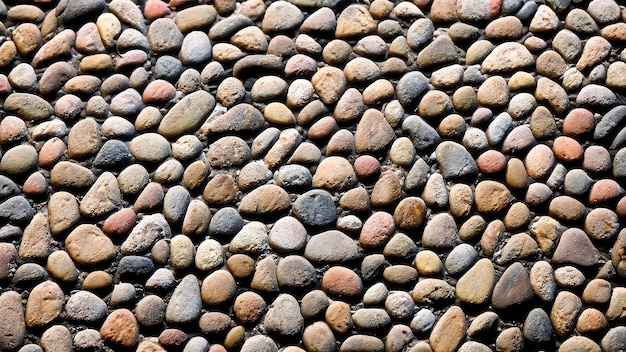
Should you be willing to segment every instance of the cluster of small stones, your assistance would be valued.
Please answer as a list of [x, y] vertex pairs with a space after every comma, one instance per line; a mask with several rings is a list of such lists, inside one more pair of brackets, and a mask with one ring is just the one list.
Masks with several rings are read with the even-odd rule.
[[0, 5], [0, 95], [3, 102], [0, 123], [0, 349], [26, 352], [83, 350], [194, 351], [412, 351], [621, 351], [626, 349], [626, 231], [619, 224], [626, 216], [626, 198], [620, 184], [626, 176], [626, 50], [626, 10], [614, 0], [426, 0], [349, 3], [338, 0], [243, 1], [151, 0], [137, 4], [129, 0], [41, 0], [34, 4]]

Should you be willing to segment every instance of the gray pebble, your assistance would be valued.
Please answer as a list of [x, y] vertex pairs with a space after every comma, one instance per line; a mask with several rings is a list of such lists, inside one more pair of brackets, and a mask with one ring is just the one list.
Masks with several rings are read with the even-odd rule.
[[186, 35], [182, 43], [179, 55], [180, 59], [184, 65], [191, 66], [202, 64], [211, 59], [212, 47], [211, 43], [208, 37], [204, 32], [198, 31], [194, 31], [187, 34]]
[[466, 243], [463, 243], [453, 249], [448, 255], [444, 263], [444, 266], [446, 270], [450, 275], [455, 276], [459, 275], [463, 273], [471, 267], [478, 259], [478, 252], [470, 245]]
[[178, 223], [182, 221], [187, 211], [187, 209], [191, 200], [191, 196], [187, 190], [187, 189], [180, 185], [176, 185], [168, 190], [165, 196], [163, 204], [163, 214], [166, 220], [170, 223]]
[[114, 96], [109, 106], [109, 110], [112, 114], [117, 115], [124, 117], [134, 117], [138, 115], [144, 107], [141, 95], [133, 88], [129, 88]]
[[410, 294], [404, 291], [393, 291], [386, 297], [384, 305], [386, 312], [394, 319], [405, 320], [414, 316], [416, 310], [416, 306]]
[[403, 75], [396, 85], [396, 95], [398, 100], [404, 108], [409, 108], [416, 105], [423, 94], [427, 92], [429, 88], [429, 79], [421, 73], [416, 71], [412, 71]]
[[194, 275], [190, 274], [183, 278], [174, 291], [168, 303], [165, 313], [165, 318], [168, 323], [173, 324], [182, 324], [191, 323], [197, 321], [201, 314], [202, 304], [200, 293], [200, 287], [197, 279]]
[[352, 314], [352, 319], [356, 327], [361, 330], [373, 332], [383, 329], [387, 327], [391, 324], [391, 318], [387, 312], [383, 309], [379, 308], [361, 308]]
[[13, 222], [20, 223], [24, 223], [28, 222], [33, 218], [34, 212], [29, 202], [22, 196], [15, 196], [8, 199], [0, 204], [0, 219]]
[[123, 141], [112, 139], [104, 143], [98, 152], [93, 162], [93, 165], [99, 168], [106, 169], [118, 169], [123, 167], [132, 162], [133, 158], [128, 147]]
[[470, 177], [478, 173], [478, 169], [473, 157], [461, 144], [449, 141], [444, 141], [437, 146], [436, 151], [436, 158], [444, 178], [449, 179], [466, 177]]
[[306, 245], [304, 253], [304, 257], [314, 262], [331, 263], [350, 262], [360, 257], [359, 249], [355, 241], [347, 235], [337, 230], [331, 230], [314, 235], [311, 237]]
[[[304, 327], [304, 319], [300, 312], [300, 307], [297, 300], [292, 296], [288, 294], [280, 294], [270, 306], [265, 316], [264, 323], [267, 332], [271, 334], [277, 334], [281, 336], [292, 337], [300, 334]], [[261, 352], [261, 349], [256, 350]]]
[[312, 175], [308, 168], [296, 164], [292, 164], [280, 168], [276, 174], [276, 181], [277, 185], [287, 189], [293, 189], [310, 188], [312, 181]]
[[425, 308], [421, 308], [415, 315], [411, 321], [410, 326], [414, 333], [418, 334], [426, 332], [430, 330], [434, 325], [437, 319], [433, 312], [430, 310]]
[[184, 37], [172, 19], [168, 18], [159, 18], [150, 24], [148, 31], [147, 37], [150, 44], [150, 48], [154, 53], [159, 54], [170, 52], [177, 52], [181, 47]]
[[191, 338], [188, 341], [185, 345], [183, 352], [206, 352], [208, 351], [210, 347], [209, 343], [206, 338], [205, 338], [201, 336], [195, 336]]
[[241, 216], [235, 208], [230, 207], [226, 207], [218, 210], [212, 217], [210, 222], [209, 229], [210, 234], [214, 236], [218, 236], [231, 237], [238, 233], [242, 229], [244, 224]]
[[536, 343], [542, 343], [549, 342], [552, 338], [552, 326], [548, 315], [542, 308], [535, 308], [529, 312], [524, 322], [523, 331], [524, 336], [528, 341]]
[[139, 256], [130, 255], [132, 256], [126, 256], [121, 259], [118, 264], [116, 276], [121, 279], [125, 278], [130, 279], [144, 278], [150, 275], [154, 270], [154, 265], [150, 258]]
[[154, 77], [157, 79], [162, 79], [174, 83], [178, 80], [184, 69], [180, 60], [175, 57], [167, 55], [165, 55], [158, 58], [153, 69]]
[[294, 216], [304, 224], [309, 226], [320, 227], [328, 225], [334, 222], [337, 217], [336, 207], [331, 194], [323, 190], [311, 190], [299, 196], [293, 204], [292, 209]]
[[564, 185], [564, 190], [567, 195], [576, 196], [581, 196], [586, 194], [591, 186], [593, 180], [589, 177], [585, 171], [581, 169], [573, 169], [568, 172], [565, 176]]
[[[418, 152], [422, 152], [428, 150], [430, 150], [441, 142], [441, 138], [434, 128], [420, 117], [416, 115], [410, 115], [402, 122], [402, 130], [409, 136]], [[398, 91], [399, 83], [396, 89], [398, 95], [399, 95]]]
[[65, 307], [65, 309], [68, 319], [83, 323], [92, 324], [100, 321], [105, 318], [107, 311], [107, 306], [105, 302], [93, 293], [86, 291], [79, 291], [69, 297]]

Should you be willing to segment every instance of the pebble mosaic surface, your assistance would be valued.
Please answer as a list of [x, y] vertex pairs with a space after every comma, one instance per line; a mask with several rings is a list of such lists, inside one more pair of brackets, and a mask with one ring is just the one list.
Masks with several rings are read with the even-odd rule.
[[626, 345], [626, 206], [624, 182], [626, 172], [626, 8], [618, 0], [291, 0], [287, 1], [183, 0], [41, 0], [0, 2], [0, 351], [182, 351], [186, 352], [407, 351], [625, 351]]

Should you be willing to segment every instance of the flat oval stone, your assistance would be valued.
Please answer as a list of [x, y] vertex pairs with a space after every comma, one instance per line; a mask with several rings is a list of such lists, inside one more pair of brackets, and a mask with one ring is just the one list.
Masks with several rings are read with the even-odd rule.
[[307, 243], [304, 252], [304, 257], [314, 262], [329, 263], [334, 263], [349, 262], [361, 256], [360, 255], [356, 242], [346, 234], [336, 230], [331, 230], [312, 236]]
[[329, 192], [322, 190], [312, 190], [303, 194], [297, 198], [293, 205], [293, 212], [295, 217], [305, 225], [317, 227], [325, 226], [335, 221], [337, 216], [336, 211], [336, 206]]
[[186, 96], [177, 103], [162, 119], [157, 132], [168, 138], [181, 136], [188, 133], [192, 133], [196, 131], [213, 110], [215, 103], [215, 98], [209, 93], [205, 91], [197, 91]]
[[26, 330], [26, 327], [24, 319], [24, 311], [19, 293], [13, 291], [9, 291], [0, 295], [0, 312], [4, 318], [0, 326], [0, 331], [4, 331], [0, 339], [0, 347], [9, 350], [17, 348], [23, 344]]
[[268, 241], [271, 248], [280, 253], [287, 253], [301, 250], [307, 243], [307, 232], [303, 225], [296, 219], [287, 215], [286, 217], [278, 219], [270, 231]]
[[64, 294], [60, 287], [55, 283], [51, 281], [45, 281], [36, 286], [31, 292], [28, 298], [25, 311], [25, 319], [27, 327], [45, 326], [53, 320], [61, 313], [64, 301]]
[[140, 161], [151, 163], [157, 163], [162, 161], [171, 155], [171, 145], [164, 137], [156, 133], [145, 133], [133, 138], [129, 144], [129, 149], [134, 158]]
[[115, 254], [115, 249], [111, 240], [96, 226], [87, 224], [83, 224], [74, 229], [65, 240], [65, 247], [72, 260], [78, 264], [86, 266], [100, 264], [113, 258]]
[[107, 311], [107, 307], [105, 302], [93, 293], [86, 291], [78, 291], [70, 296], [65, 306], [65, 311], [69, 319], [72, 320], [89, 324], [101, 321], [105, 318]]
[[461, 308], [457, 306], [452, 306], [447, 310], [434, 327], [429, 338], [429, 342], [434, 352], [439, 352], [455, 350], [460, 344], [465, 334], [467, 327], [465, 316], [465, 314]]
[[332, 296], [345, 297], [355, 297], [361, 295], [363, 288], [363, 284], [360, 277], [353, 271], [344, 267], [334, 266], [327, 270], [323, 275], [321, 285], [323, 291]]
[[239, 211], [245, 214], [254, 214], [259, 215], [279, 213], [288, 209], [290, 205], [290, 199], [285, 190], [275, 185], [264, 185], [255, 189], [243, 198], [239, 207]]

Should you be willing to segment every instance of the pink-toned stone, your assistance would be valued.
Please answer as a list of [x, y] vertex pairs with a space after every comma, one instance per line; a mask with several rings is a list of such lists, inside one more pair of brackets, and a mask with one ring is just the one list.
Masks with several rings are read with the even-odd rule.
[[570, 228], [561, 235], [558, 245], [552, 257], [552, 264], [574, 264], [586, 267], [596, 265], [600, 257], [598, 250], [594, 246], [584, 231], [576, 228]]
[[63, 141], [60, 138], [54, 137], [45, 142], [40, 151], [38, 157], [38, 162], [41, 168], [50, 168], [54, 166], [67, 152], [67, 147]]
[[619, 201], [616, 207], [616, 212], [619, 217], [626, 217], [626, 197], [622, 197]]
[[173, 347], [182, 346], [187, 340], [187, 335], [184, 331], [177, 329], [173, 328], [169, 328], [162, 331], [158, 338], [159, 343], [163, 346], [168, 347]]
[[593, 205], [605, 202], [616, 198], [623, 194], [624, 190], [617, 182], [611, 179], [601, 179], [596, 182], [592, 187], [589, 196], [589, 202]]
[[120, 71], [134, 67], [142, 65], [146, 62], [148, 57], [146, 52], [142, 50], [136, 49], [135, 50], [131, 50], [121, 55], [121, 58], [116, 62], [115, 69], [116, 71]]
[[582, 147], [579, 142], [574, 139], [570, 137], [565, 136], [561, 136], [554, 139], [553, 150], [554, 156], [558, 159], [564, 161], [569, 162], [581, 160], [584, 152]]
[[503, 235], [506, 228], [504, 223], [500, 220], [494, 220], [488, 224], [481, 238], [480, 242], [481, 248], [484, 254], [489, 257], [492, 257]]
[[41, 172], [35, 172], [28, 177], [25, 181], [22, 188], [22, 192], [27, 195], [34, 197], [41, 196], [47, 194], [48, 188], [48, 184], [46, 179]]
[[481, 172], [489, 174], [502, 172], [506, 166], [506, 157], [501, 153], [495, 150], [488, 150], [479, 156], [476, 161], [478, 167]]
[[543, 144], [539, 144], [532, 148], [527, 155], [524, 163], [529, 176], [536, 179], [540, 179], [548, 175], [554, 165], [555, 161], [555, 157], [553, 152], [551, 148]]
[[124, 208], [115, 213], [111, 215], [107, 218], [102, 226], [102, 230], [106, 233], [112, 235], [122, 235], [128, 233], [132, 229], [135, 224], [136, 219], [136, 215], [135, 211], [131, 208]]
[[17, 253], [15, 247], [10, 243], [0, 243], [0, 280], [8, 279], [10, 271], [12, 262], [16, 261]]
[[564, 134], [571, 137], [591, 132], [594, 127], [594, 118], [593, 113], [586, 109], [582, 108], [577, 108], [570, 111], [563, 121], [563, 125], [562, 130]]
[[527, 125], [523, 125], [516, 127], [508, 134], [503, 143], [502, 152], [506, 154], [514, 153], [526, 150], [536, 144], [537, 142], [530, 127]]
[[3, 74], [0, 74], [0, 94], [7, 94], [12, 92], [12, 88], [9, 81], [8, 80], [7, 76]]
[[583, 157], [583, 169], [587, 171], [597, 172], [601, 172], [609, 170], [612, 166], [612, 160], [610, 155], [607, 149], [602, 146], [598, 146], [594, 145], [586, 148]]
[[381, 166], [378, 160], [372, 156], [366, 155], [362, 155], [356, 159], [353, 166], [357, 177], [362, 178], [366, 178], [373, 177], [381, 173]]
[[363, 288], [363, 284], [360, 278], [356, 273], [349, 269], [344, 267], [335, 266], [327, 270], [323, 276], [321, 286], [323, 291], [332, 296], [347, 297], [355, 297], [361, 295]]
[[139, 330], [137, 320], [131, 311], [127, 309], [118, 309], [109, 315], [101, 327], [100, 332], [101, 337], [106, 341], [125, 348], [132, 348], [138, 343], [139, 335]]
[[308, 133], [308, 137], [314, 140], [328, 138], [338, 127], [336, 120], [331, 116], [327, 116], [322, 118], [313, 124], [309, 129]]
[[163, 188], [160, 184], [155, 182], [150, 182], [144, 189], [138, 197], [133, 205], [133, 209], [136, 213], [140, 213], [146, 211], [154, 209], [161, 206], [163, 202], [164, 197], [164, 193]]
[[147, 104], [164, 104], [172, 100], [176, 95], [176, 89], [170, 82], [163, 80], [159, 79], [149, 83], [145, 89], [142, 95], [143, 102]]
[[360, 244], [365, 248], [376, 248], [384, 245], [395, 231], [395, 225], [393, 216], [386, 212], [381, 211], [373, 214], [364, 224], [359, 237]]
[[150, 20], [154, 20], [158, 18], [164, 17], [170, 14], [170, 10], [168, 4], [160, 0], [148, 0], [145, 4], [143, 13], [146, 19]]

